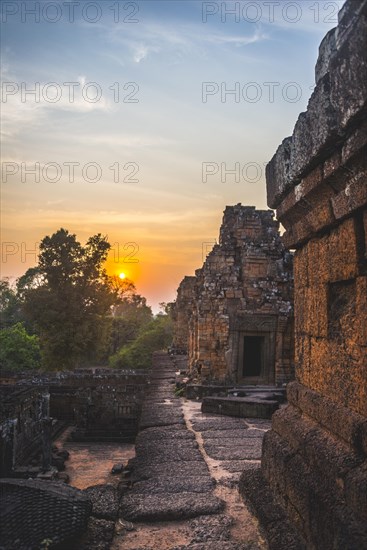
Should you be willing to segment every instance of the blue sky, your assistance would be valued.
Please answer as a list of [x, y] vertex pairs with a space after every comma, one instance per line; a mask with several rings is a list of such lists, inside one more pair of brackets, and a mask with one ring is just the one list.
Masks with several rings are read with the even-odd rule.
[[[2, 112], [2, 240], [2, 276], [18, 277], [35, 261], [34, 255], [20, 252], [35, 249], [35, 242], [62, 226], [77, 234], [82, 241], [98, 231], [108, 235], [115, 248], [108, 265], [111, 272], [125, 271], [156, 309], [158, 302], [173, 299], [180, 280], [202, 264], [203, 249], [217, 238], [224, 207], [240, 202], [266, 208], [264, 169], [282, 139], [291, 133], [299, 113], [305, 109], [314, 84], [314, 69], [320, 40], [337, 22], [337, 10], [344, 2], [309, 1], [247, 2], [154, 1], [118, 2], [109, 1], [81, 2], [3, 2], [1, 67], [3, 83]], [[24, 93], [39, 85], [39, 97]], [[39, 22], [27, 11], [39, 8]], [[237, 170], [238, 176], [226, 174], [225, 170]], [[73, 162], [74, 178], [69, 173]], [[203, 183], [203, 171], [208, 175]]]

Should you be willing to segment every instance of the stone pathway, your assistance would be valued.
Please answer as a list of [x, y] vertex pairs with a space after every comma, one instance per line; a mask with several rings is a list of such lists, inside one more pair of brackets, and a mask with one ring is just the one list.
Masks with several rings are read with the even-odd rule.
[[124, 491], [120, 503], [120, 517], [134, 523], [135, 531], [127, 531], [119, 522], [112, 549], [137, 550], [262, 550], [268, 548], [259, 531], [257, 521], [242, 502], [237, 489], [240, 473], [245, 469], [252, 469], [259, 465], [262, 438], [269, 425], [268, 420], [247, 420], [200, 413], [200, 403], [174, 398], [175, 367], [172, 359], [164, 353], [155, 355], [150, 385], [143, 408], [139, 434], [136, 441], [136, 458], [130, 462], [133, 467], [132, 488]]

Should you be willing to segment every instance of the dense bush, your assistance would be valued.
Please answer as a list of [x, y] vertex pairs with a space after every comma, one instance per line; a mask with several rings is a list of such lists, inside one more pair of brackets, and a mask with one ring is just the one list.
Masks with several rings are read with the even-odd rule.
[[3, 329], [22, 321], [21, 312], [21, 304], [16, 291], [11, 285], [8, 279], [2, 279], [0, 282], [0, 328]]
[[151, 367], [152, 353], [165, 348], [170, 345], [172, 338], [172, 322], [169, 316], [165, 315], [158, 315], [155, 319], [145, 326], [143, 328], [135, 341], [122, 347], [119, 351], [110, 358], [110, 365], [117, 368], [136, 369], [142, 369]]
[[111, 328], [110, 349], [110, 355], [114, 354], [122, 347], [133, 342], [145, 329], [153, 319], [152, 309], [146, 303], [146, 299], [138, 294], [134, 293], [130, 296], [122, 299], [119, 305], [114, 308], [114, 315]]
[[41, 356], [40, 351], [39, 340], [37, 336], [28, 334], [24, 327], [20, 322], [8, 328], [0, 330], [0, 365], [3, 370], [21, 371], [26, 370], [36, 369], [40, 367], [40, 362]]

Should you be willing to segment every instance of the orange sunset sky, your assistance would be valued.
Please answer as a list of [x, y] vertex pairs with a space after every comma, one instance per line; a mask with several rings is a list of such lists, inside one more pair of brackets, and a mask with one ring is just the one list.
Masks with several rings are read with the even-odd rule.
[[203, 259], [217, 238], [224, 207], [238, 203], [266, 208], [264, 168], [282, 140], [291, 133], [299, 113], [305, 109], [314, 85], [314, 68], [321, 39], [337, 22], [337, 10], [344, 2], [276, 2], [270, 11], [269, 2], [219, 2], [142, 0], [134, 2], [76, 2], [71, 13], [65, 2], [57, 0], [47, 7], [45, 2], [2, 2], [1, 70], [2, 74], [2, 181], [2, 258], [1, 276], [14, 280], [36, 263], [37, 241], [63, 227], [76, 234], [81, 243], [94, 233], [106, 234], [113, 248], [106, 265], [110, 274], [125, 273], [157, 313], [159, 302], [173, 300], [181, 279], [202, 265]]

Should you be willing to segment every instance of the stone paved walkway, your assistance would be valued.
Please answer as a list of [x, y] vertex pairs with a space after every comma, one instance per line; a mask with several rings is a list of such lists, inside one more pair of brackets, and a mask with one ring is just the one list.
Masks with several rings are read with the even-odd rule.
[[252, 469], [259, 464], [262, 438], [270, 423], [263, 420], [248, 420], [200, 413], [200, 404], [174, 397], [175, 367], [171, 358], [164, 353], [155, 355], [150, 387], [144, 404], [139, 434], [136, 441], [136, 457], [133, 461], [132, 489], [126, 491], [121, 498], [120, 516], [134, 523], [134, 532], [118, 527], [112, 549], [156, 550], [262, 550], [268, 548], [259, 531], [257, 521], [246, 508], [239, 496], [237, 486], [240, 474], [245, 468]]

